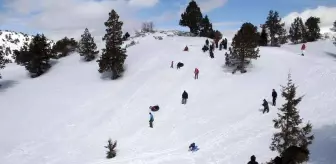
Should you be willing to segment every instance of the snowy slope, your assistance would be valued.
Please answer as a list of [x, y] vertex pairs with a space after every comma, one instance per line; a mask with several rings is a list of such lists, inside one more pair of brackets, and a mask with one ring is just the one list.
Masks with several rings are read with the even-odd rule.
[[[205, 38], [179, 37], [170, 37], [160, 34], [153, 34], [165, 36], [163, 40], [157, 40], [151, 35], [135, 39], [140, 43], [128, 48], [127, 71], [122, 79], [114, 81], [102, 77], [98, 72], [97, 62], [85, 63], [80, 60], [78, 55], [71, 55], [58, 61], [47, 74], [35, 79], [30, 79], [23, 67], [11, 64], [1, 71], [3, 78], [0, 82], [4, 87], [0, 90], [0, 130], [1, 134], [0, 145], [0, 163], [11, 164], [108, 164], [116, 163], [149, 164], [234, 164], [247, 163], [251, 155], [255, 155], [259, 163], [267, 161], [276, 154], [268, 149], [274, 131], [272, 119], [276, 117], [276, 108], [271, 106], [270, 113], [264, 115], [259, 111], [263, 98], [270, 100], [272, 88], [276, 89], [280, 95], [280, 86], [286, 83], [287, 74], [290, 70], [295, 83], [299, 86], [298, 93], [306, 95], [299, 107], [305, 122], [310, 120], [313, 125], [316, 139], [311, 148], [311, 164], [332, 164], [335, 150], [336, 124], [336, 87], [336, 69], [335, 60], [320, 47], [327, 47], [331, 53], [336, 53], [333, 45], [328, 42], [317, 42], [314, 49], [309, 44], [305, 57], [298, 55], [299, 46], [286, 46], [279, 48], [261, 48], [261, 58], [254, 62], [249, 73], [233, 75], [222, 67], [224, 62], [224, 51], [215, 51], [215, 60], [200, 51]], [[108, 138], [118, 141], [118, 154], [115, 159], [105, 160], [105, 148]], [[148, 106], [156, 104], [160, 105], [160, 111], [154, 113], [154, 129], [148, 128], [149, 112]], [[192, 154], [186, 150], [191, 142], [196, 142], [201, 151]], [[169, 68], [171, 60], [176, 62], [181, 61], [186, 65], [179, 70]], [[181, 105], [180, 100], [183, 89], [189, 93], [188, 105]], [[195, 66], [200, 69], [199, 80], [193, 80], [193, 73]], [[190, 52], [181, 51], [187, 44]], [[279, 98], [278, 107], [285, 101]]]

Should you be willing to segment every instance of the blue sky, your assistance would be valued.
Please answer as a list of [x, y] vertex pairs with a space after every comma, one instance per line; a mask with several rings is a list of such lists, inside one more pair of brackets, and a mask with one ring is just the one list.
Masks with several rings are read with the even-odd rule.
[[[2, 30], [6, 29], [33, 34], [40, 32], [46, 33], [52, 37], [69, 36], [80, 36], [85, 27], [93, 30], [95, 36], [100, 36], [105, 32], [103, 24], [111, 8], [116, 10], [124, 23], [123, 27], [125, 31], [133, 31], [141, 26], [141, 22], [152, 19], [158, 29], [181, 29], [178, 24], [180, 17], [180, 12], [183, 11], [190, 0], [95, 0], [0, 0], [0, 27]], [[295, 17], [299, 16], [305, 19], [311, 16], [317, 16], [321, 18], [321, 25], [328, 26], [332, 24], [336, 19], [336, 0], [196, 0], [200, 7], [204, 15], [208, 15], [215, 28], [222, 31], [227, 30], [235, 31], [240, 27], [243, 22], [250, 22], [258, 26], [264, 22], [270, 9], [277, 10], [287, 23], [292, 21]], [[181, 28], [183, 29], [188, 30], [188, 28]]]

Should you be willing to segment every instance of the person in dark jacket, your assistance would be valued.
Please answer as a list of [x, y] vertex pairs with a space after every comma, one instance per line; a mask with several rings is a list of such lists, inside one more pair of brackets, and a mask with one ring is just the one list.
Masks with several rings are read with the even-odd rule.
[[148, 114], [150, 115], [149, 126], [151, 128], [153, 128], [153, 124], [154, 118], [151, 112]]
[[258, 162], [256, 162], [256, 158], [253, 154], [250, 159], [252, 159], [246, 164], [258, 164]]
[[155, 106], [150, 106], [149, 109], [154, 112], [158, 111], [160, 109], [158, 105], [153, 105]]
[[182, 104], [186, 104], [187, 102], [188, 97], [188, 93], [184, 90], [184, 92], [182, 94]]
[[227, 39], [225, 37], [223, 44], [223, 47], [226, 51], [227, 47]]
[[194, 152], [198, 150], [198, 148], [195, 143], [192, 143], [189, 147], [189, 151], [190, 151]]
[[268, 102], [264, 99], [263, 102], [263, 104], [262, 104], [264, 108], [263, 113], [267, 112], [268, 114], [269, 110]]
[[209, 50], [208, 46], [204, 45], [202, 49], [203, 52], [207, 52], [205, 51]]
[[211, 52], [210, 50], [209, 55], [211, 58], [214, 58], [214, 54], [212, 50]]
[[208, 47], [209, 44], [209, 40], [207, 38], [205, 42]]
[[214, 45], [212, 43], [209, 48], [209, 49], [211, 53], [214, 49]]
[[170, 68], [173, 68], [174, 62], [175, 61], [171, 61], [171, 65]]
[[272, 105], [275, 106], [276, 105], [277, 93], [275, 90], [276, 89], [273, 89], [272, 94]]

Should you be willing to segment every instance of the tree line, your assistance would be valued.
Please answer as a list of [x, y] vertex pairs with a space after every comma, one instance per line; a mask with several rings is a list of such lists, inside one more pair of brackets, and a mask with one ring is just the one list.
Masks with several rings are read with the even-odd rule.
[[[83, 57], [83, 60], [89, 62], [97, 58], [99, 52], [92, 36], [87, 28], [86, 28], [81, 36], [81, 38], [78, 43], [74, 38], [65, 37], [58, 41], [51, 47], [51, 43], [44, 34], [39, 34], [35, 35], [30, 43], [26, 43], [20, 50], [15, 50], [12, 57], [18, 65], [24, 66], [30, 74], [32, 78], [38, 77], [45, 73], [52, 66], [50, 62], [51, 59], [58, 59], [69, 55], [74, 52], [78, 52], [81, 57]], [[122, 34], [122, 28], [123, 22], [119, 20], [119, 16], [113, 9], [109, 14], [109, 18], [104, 24], [106, 27], [106, 33], [102, 40], [106, 42], [104, 50], [102, 48], [102, 54], [98, 60], [99, 70], [100, 73], [107, 72], [111, 72], [111, 79], [116, 79], [121, 76], [124, 71], [124, 63], [127, 56], [126, 53], [126, 49], [120, 47], [124, 41], [130, 36], [127, 32], [123, 37]], [[4, 58], [4, 54], [0, 54], [0, 69], [3, 69], [9, 60]]]

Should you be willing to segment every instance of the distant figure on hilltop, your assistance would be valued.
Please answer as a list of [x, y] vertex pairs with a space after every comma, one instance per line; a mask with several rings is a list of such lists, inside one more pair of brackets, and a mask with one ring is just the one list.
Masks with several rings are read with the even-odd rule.
[[272, 94], [272, 105], [275, 106], [276, 106], [277, 92], [276, 93], [275, 89], [273, 89]]
[[258, 162], [256, 162], [256, 158], [253, 154], [250, 158], [251, 160], [246, 164], [258, 164]]
[[303, 55], [304, 57], [305, 48], [306, 50], [306, 45], [304, 43], [301, 48], [302, 57]]
[[170, 68], [173, 68], [174, 62], [175, 61], [171, 61], [171, 65]]
[[182, 104], [186, 104], [187, 102], [188, 97], [188, 93], [184, 90], [184, 92], [182, 94]]

